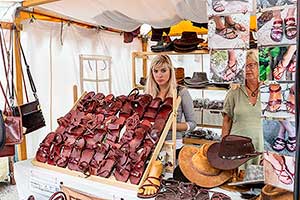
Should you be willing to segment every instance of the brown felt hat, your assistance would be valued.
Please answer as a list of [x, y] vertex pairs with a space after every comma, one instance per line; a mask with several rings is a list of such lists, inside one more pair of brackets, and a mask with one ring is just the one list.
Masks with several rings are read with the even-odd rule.
[[257, 152], [255, 149], [251, 138], [237, 135], [227, 135], [222, 138], [222, 139], [220, 143], [213, 143], [208, 150], [207, 155], [209, 163], [216, 168], [226, 170], [234, 169], [240, 166], [249, 160], [252, 159], [261, 154], [261, 152]]
[[265, 185], [262, 189], [261, 195], [259, 196], [257, 200], [293, 200], [293, 193], [286, 190], [269, 185]]
[[210, 165], [207, 159], [207, 150], [211, 144], [203, 144], [200, 148], [192, 146], [184, 146], [179, 153], [178, 162], [179, 162], [179, 166], [182, 172], [187, 179], [192, 182], [199, 186], [208, 188], [212, 188], [221, 185], [227, 181], [232, 177], [233, 171], [231, 170], [220, 170], [215, 168]]
[[204, 41], [204, 39], [200, 38], [197, 37], [197, 33], [195, 32], [184, 31], [183, 33], [182, 31], [182, 35], [180, 39], [174, 40], [174, 43], [175, 47], [187, 47], [196, 46], [200, 43]]
[[209, 81], [207, 77], [207, 74], [204, 72], [193, 72], [193, 74], [192, 78], [190, 77], [185, 77], [184, 79], [184, 83], [188, 85], [199, 85], [208, 83]]

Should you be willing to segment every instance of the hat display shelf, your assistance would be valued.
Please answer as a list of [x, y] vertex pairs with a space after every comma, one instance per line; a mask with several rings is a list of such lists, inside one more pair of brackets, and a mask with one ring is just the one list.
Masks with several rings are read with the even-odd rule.
[[[172, 144], [175, 149], [176, 141], [176, 118], [178, 106], [181, 101], [180, 97], [175, 98], [177, 95], [175, 90], [173, 96], [173, 110], [168, 119], [157, 143], [153, 151], [149, 161], [146, 165], [144, 172], [141, 179], [137, 185], [130, 183], [130, 181], [125, 182], [117, 181], [113, 176], [113, 175], [108, 178], [104, 178], [99, 176], [90, 175], [89, 177], [81, 172], [71, 170], [67, 168], [63, 168], [56, 166], [50, 165], [45, 163], [39, 162], [34, 158], [31, 163], [35, 166], [54, 171], [73, 176], [75, 177], [79, 177], [84, 179], [93, 181], [126, 189], [137, 191], [141, 186], [144, 181], [149, 173], [150, 167], [157, 158], [163, 146], [166, 137], [170, 128], [173, 124], [172, 131]], [[78, 100], [74, 104], [71, 110], [76, 108], [77, 105], [80, 101], [88, 92], [84, 92]], [[174, 150], [173, 158], [175, 159], [175, 150]], [[76, 95], [74, 93], [74, 98]]]
[[[144, 86], [138, 83], [138, 78], [137, 74], [141, 74], [144, 79], [147, 75], [147, 62], [140, 63], [138, 60], [139, 59], [147, 60], [151, 57], [162, 54], [165, 54], [170, 56], [177, 55], [208, 55], [210, 51], [206, 50], [195, 50], [190, 52], [177, 52], [173, 51], [159, 52], [144, 51], [140, 52], [132, 52], [132, 87], [142, 90], [144, 89]], [[222, 116], [220, 110], [210, 109], [200, 109], [195, 108], [195, 112], [197, 116], [197, 119], [201, 119], [197, 122], [197, 126], [205, 128], [214, 128], [221, 129], [223, 125], [219, 122], [222, 122]], [[194, 138], [184, 137], [183, 139], [183, 143], [188, 144], [203, 144], [213, 142], [210, 140], [202, 139], [198, 138]], [[204, 97], [204, 90], [226, 90], [228, 89], [218, 87], [208, 86], [204, 88], [192, 88], [203, 91], [201, 97]], [[199, 66], [199, 70], [203, 72], [204, 71], [203, 66]], [[203, 120], [204, 118], [209, 120]]]

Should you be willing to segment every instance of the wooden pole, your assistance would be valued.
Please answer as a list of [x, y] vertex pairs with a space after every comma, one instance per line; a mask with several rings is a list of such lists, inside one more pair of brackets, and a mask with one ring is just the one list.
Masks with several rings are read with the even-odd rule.
[[[143, 62], [142, 60], [143, 66], [143, 77], [146, 78], [147, 74], [147, 56], [143, 56]], [[143, 52], [147, 52], [147, 46], [148, 42], [147, 44], [148, 38], [146, 37], [142, 37], [142, 50]]]
[[[21, 29], [19, 13], [17, 11], [16, 16], [16, 17], [14, 21], [15, 26], [14, 33], [14, 54], [15, 62], [14, 60], [16, 72], [16, 85], [17, 101], [18, 105], [22, 105], [23, 103], [23, 93], [22, 74], [22, 68], [21, 61], [20, 48], [18, 40], [20, 40], [20, 33]], [[22, 143], [18, 145], [18, 156], [19, 160], [26, 160], [27, 158], [26, 140], [26, 136], [24, 135]]]

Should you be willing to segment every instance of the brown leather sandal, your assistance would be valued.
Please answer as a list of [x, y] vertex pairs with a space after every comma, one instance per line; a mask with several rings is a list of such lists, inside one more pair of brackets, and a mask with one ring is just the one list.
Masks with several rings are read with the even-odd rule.
[[[279, 98], [274, 99], [274, 94], [279, 93], [280, 93], [280, 97], [281, 95], [281, 87], [279, 84], [277, 89], [272, 89], [272, 85], [270, 85], [269, 88], [270, 93], [267, 109], [270, 112], [277, 112], [281, 106], [282, 100], [283, 99]], [[277, 107], [274, 106], [279, 106]]]

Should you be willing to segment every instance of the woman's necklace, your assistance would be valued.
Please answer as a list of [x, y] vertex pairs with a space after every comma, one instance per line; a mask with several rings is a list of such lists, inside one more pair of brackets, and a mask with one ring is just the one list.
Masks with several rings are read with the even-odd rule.
[[252, 97], [256, 97], [256, 94], [260, 86], [259, 84], [258, 86], [255, 90], [251, 90], [247, 84], [246, 82], [246, 87], [250, 90], [251, 94]]

